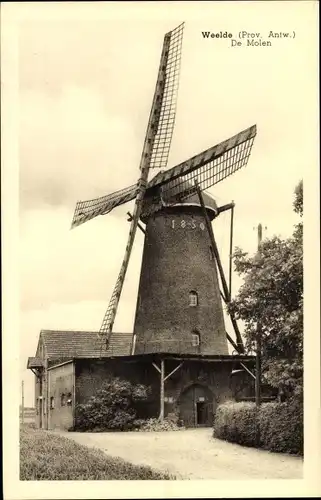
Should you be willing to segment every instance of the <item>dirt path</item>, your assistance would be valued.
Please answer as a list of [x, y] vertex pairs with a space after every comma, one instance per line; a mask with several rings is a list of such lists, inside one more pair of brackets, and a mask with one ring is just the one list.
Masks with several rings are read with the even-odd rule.
[[118, 456], [135, 464], [149, 465], [153, 468], [171, 473], [182, 479], [301, 479], [303, 472], [303, 463], [302, 458], [243, 447], [212, 438], [212, 430], [208, 428], [166, 432], [93, 433], [58, 432], [59, 434], [72, 439], [80, 444], [101, 449], [109, 455]]

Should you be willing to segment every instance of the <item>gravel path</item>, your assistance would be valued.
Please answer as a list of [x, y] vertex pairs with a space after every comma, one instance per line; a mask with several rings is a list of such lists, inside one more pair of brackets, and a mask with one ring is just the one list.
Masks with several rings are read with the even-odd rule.
[[109, 455], [118, 456], [135, 464], [148, 465], [153, 468], [174, 474], [180, 479], [299, 479], [303, 477], [303, 460], [297, 457], [244, 447], [213, 438], [211, 428], [163, 432], [96, 433], [58, 432], [59, 434], [72, 439], [80, 444], [101, 449]]

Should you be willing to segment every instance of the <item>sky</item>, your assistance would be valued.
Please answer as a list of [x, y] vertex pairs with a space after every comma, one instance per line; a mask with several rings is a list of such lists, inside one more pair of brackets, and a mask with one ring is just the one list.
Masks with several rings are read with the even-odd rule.
[[[254, 124], [258, 131], [247, 167], [209, 190], [219, 204], [235, 201], [234, 244], [251, 253], [256, 250], [258, 222], [265, 228], [263, 236], [290, 236], [297, 218], [292, 207], [294, 187], [315, 167], [309, 162], [315, 145], [311, 129], [316, 93], [314, 74], [316, 51], [312, 51], [314, 2], [210, 2], [172, 3], [166, 6], [160, 3], [133, 4], [85, 3], [30, 4], [19, 11], [17, 56], [17, 86], [19, 178], [20, 377], [25, 383], [25, 405], [33, 406], [33, 375], [26, 370], [27, 357], [35, 355], [40, 329], [99, 330], [122, 260], [129, 229], [126, 212], [134, 207], [132, 202], [72, 230], [70, 226], [76, 201], [97, 197], [136, 183], [139, 175], [138, 167], [154, 89], [164, 33], [186, 21], [176, 121], [168, 167], [175, 165]], [[138, 231], [113, 331], [132, 331], [144, 236]], [[260, 32], [266, 41], [269, 30], [296, 33], [294, 38], [273, 39], [271, 47], [231, 47], [228, 38], [203, 38], [202, 31], [230, 31], [235, 39], [240, 31]], [[229, 215], [225, 212], [213, 225], [226, 272], [228, 268], [229, 236]], [[235, 294], [242, 281], [233, 274], [233, 290]], [[227, 330], [234, 335], [227, 319]]]

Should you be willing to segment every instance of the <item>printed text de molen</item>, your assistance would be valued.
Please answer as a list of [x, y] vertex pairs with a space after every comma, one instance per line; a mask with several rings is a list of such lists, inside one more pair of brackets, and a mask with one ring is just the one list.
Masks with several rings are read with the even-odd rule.
[[[271, 46], [272, 44], [271, 40], [266, 41], [262, 40], [262, 35], [258, 32], [254, 32], [240, 31], [238, 34], [238, 38], [242, 39], [246, 39], [246, 46]], [[233, 34], [226, 31], [221, 31], [216, 33], [208, 31], [203, 31], [202, 34], [203, 38], [223, 38], [230, 39], [231, 45], [232, 47], [245, 45], [240, 41], [233, 39]], [[294, 38], [295, 36], [293, 31], [293, 36], [288, 32], [277, 32], [269, 31], [267, 38]]]

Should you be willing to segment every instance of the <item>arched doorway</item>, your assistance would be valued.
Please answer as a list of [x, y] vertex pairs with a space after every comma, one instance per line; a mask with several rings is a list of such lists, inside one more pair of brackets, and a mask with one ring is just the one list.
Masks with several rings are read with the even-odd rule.
[[215, 411], [216, 403], [212, 393], [207, 387], [200, 384], [192, 384], [183, 391], [179, 399], [179, 404], [180, 418], [183, 420], [185, 427], [213, 426], [213, 416]]

